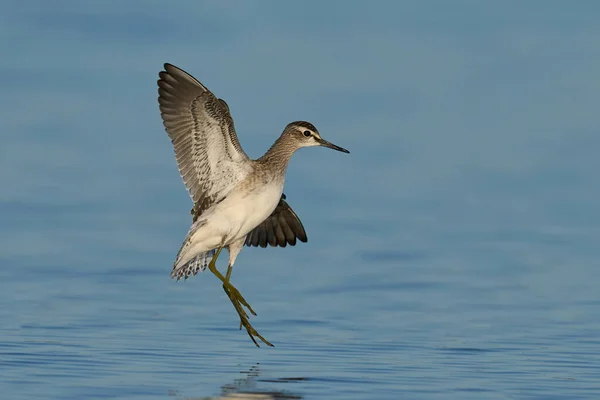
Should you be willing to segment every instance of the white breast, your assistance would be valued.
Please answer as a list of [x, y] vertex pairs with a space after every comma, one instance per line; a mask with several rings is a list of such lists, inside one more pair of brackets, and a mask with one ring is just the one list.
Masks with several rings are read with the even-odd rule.
[[273, 212], [280, 200], [283, 189], [283, 182], [273, 182], [251, 192], [239, 192], [223, 201], [220, 205], [220, 215], [228, 220], [230, 229], [228, 236], [228, 242], [240, 239], [244, 237], [253, 229], [261, 223]]

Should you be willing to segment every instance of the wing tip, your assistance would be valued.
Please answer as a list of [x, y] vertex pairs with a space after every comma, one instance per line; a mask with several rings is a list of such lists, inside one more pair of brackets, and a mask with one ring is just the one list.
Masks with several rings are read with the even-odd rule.
[[163, 71], [162, 71], [158, 74], [163, 73], [169, 73], [180, 71], [185, 72], [180, 68], [171, 63], [165, 62], [163, 65]]
[[181, 83], [177, 78], [181, 78], [184, 81], [188, 81], [197, 86], [201, 87], [204, 92], [209, 90], [199, 81], [194, 76], [183, 69], [170, 63], [163, 63], [163, 70], [159, 72], [159, 82], [171, 79], [176, 82]]

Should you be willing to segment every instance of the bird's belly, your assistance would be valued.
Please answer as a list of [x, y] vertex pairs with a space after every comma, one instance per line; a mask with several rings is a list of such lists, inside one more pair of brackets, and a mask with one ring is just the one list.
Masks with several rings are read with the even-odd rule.
[[243, 194], [239, 193], [226, 200], [222, 203], [221, 216], [228, 221], [229, 229], [227, 241], [232, 242], [240, 239], [244, 237], [252, 230], [261, 223], [273, 212], [280, 200], [283, 189], [283, 185], [277, 184], [270, 184], [258, 190]]

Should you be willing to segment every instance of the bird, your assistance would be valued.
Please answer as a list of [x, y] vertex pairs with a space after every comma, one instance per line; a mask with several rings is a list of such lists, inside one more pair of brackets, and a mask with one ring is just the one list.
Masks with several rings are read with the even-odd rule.
[[[307, 235], [299, 218], [289, 205], [283, 192], [287, 168], [293, 154], [302, 147], [320, 146], [346, 153], [350, 151], [324, 140], [315, 126], [307, 121], [290, 122], [262, 157], [252, 160], [240, 145], [228, 104], [216, 96], [196, 78], [175, 65], [165, 63], [157, 81], [159, 110], [164, 127], [172, 143], [180, 175], [194, 204], [191, 210], [192, 223], [175, 259], [170, 277], [180, 281], [208, 269], [218, 278], [240, 318], [240, 330], [244, 327], [254, 344], [259, 347], [257, 339], [268, 346], [274, 345], [256, 331], [250, 322], [248, 312], [256, 316], [255, 312], [231, 281], [232, 268], [243, 246], [277, 247], [294, 246], [297, 241], [307, 242]], [[227, 272], [223, 275], [216, 267], [216, 262], [223, 248], [228, 250], [229, 255]]]

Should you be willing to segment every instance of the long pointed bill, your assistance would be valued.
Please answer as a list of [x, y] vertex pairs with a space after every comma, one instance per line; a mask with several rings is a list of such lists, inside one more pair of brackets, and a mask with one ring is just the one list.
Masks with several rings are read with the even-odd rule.
[[350, 153], [349, 151], [343, 148], [333, 144], [323, 139], [320, 139], [319, 141], [320, 145], [328, 148], [336, 150], [342, 152], [346, 153]]

